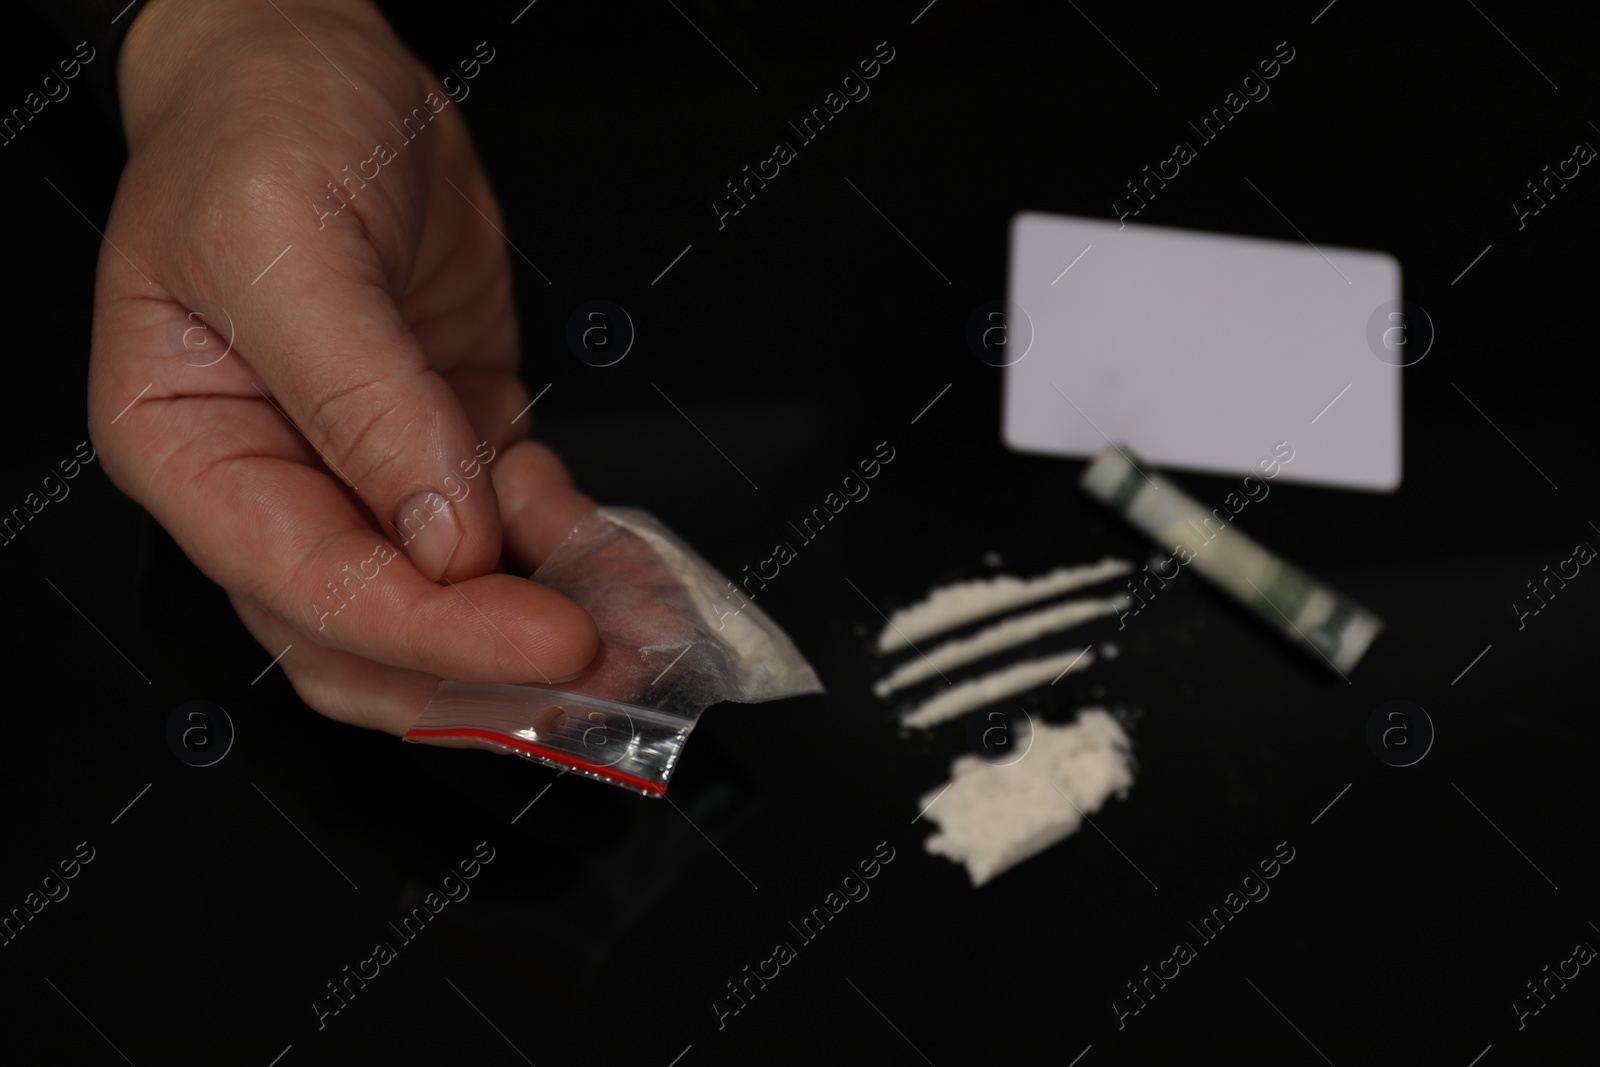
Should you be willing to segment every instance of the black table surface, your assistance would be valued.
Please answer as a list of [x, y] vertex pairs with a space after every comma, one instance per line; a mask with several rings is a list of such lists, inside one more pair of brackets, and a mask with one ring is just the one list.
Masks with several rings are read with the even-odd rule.
[[[749, 1], [593, 6], [510, 2], [393, 9], [407, 41], [439, 69], [488, 41], [497, 53], [462, 106], [504, 203], [514, 256], [537, 429], [599, 500], [649, 509], [731, 574], [756, 563], [880, 441], [896, 458], [760, 595], [818, 669], [827, 694], [706, 712], [664, 804], [514, 758], [404, 744], [311, 713], [209, 582], [94, 465], [3, 549], [12, 598], [0, 909], [19, 907], [61, 861], [88, 854], [68, 888], [0, 948], [7, 1046], [24, 1062], [433, 1063], [1033, 1062], [1475, 1063], [1593, 1063], [1595, 906], [1593, 645], [1600, 580], [1583, 572], [1520, 628], [1512, 603], [1583, 540], [1598, 544], [1591, 316], [1600, 179], [1581, 171], [1538, 214], [1518, 219], [1525, 184], [1600, 137], [1590, 24], [1569, 11], [1468, 3], [1403, 14], [1361, 0], [1186, 10], [916, 0], [772, 11]], [[978, 360], [965, 341], [972, 310], [1003, 295], [1007, 221], [1021, 209], [1110, 217], [1112, 197], [1282, 41], [1295, 52], [1261, 99], [1144, 211], [1143, 222], [1394, 252], [1439, 337], [1425, 361], [1404, 370], [1404, 484], [1390, 495], [1281, 484], [1239, 526], [1378, 613], [1387, 628], [1345, 680], [1189, 575], [1123, 628], [1105, 618], [1030, 651], [1111, 640], [1122, 653], [1018, 701], [1044, 722], [1105, 705], [1131, 723], [1138, 783], [1077, 834], [975, 891], [960, 866], [926, 853], [918, 803], [972, 740], [961, 722], [909, 737], [872, 689], [882, 617], [940, 582], [1153, 553], [1148, 541], [1075, 488], [1081, 462], [1014, 454], [999, 441], [1001, 371]], [[51, 108], [0, 156], [11, 265], [7, 509], [86, 436], [84, 393], [94, 256], [109, 207], [122, 152], [86, 95]], [[882, 41], [895, 52], [870, 88], [721, 228], [711, 202]], [[592, 367], [567, 349], [568, 316], [593, 298], [624, 306], [638, 334], [621, 363]], [[225, 707], [236, 734], [225, 758], [205, 768], [175, 758], [168, 720], [189, 699]], [[1434, 736], [1420, 761], [1393, 767], [1368, 742], [1374, 713], [1392, 699], [1426, 708]], [[63, 46], [24, 20], [3, 46], [0, 98], [20, 98]], [[491, 857], [460, 900], [409, 941], [391, 926], [474, 851]], [[1212, 941], [1193, 928], [1274, 853], [1293, 857]], [[813, 941], [794, 929], [862, 860], [892, 856]], [[327, 1016], [314, 1006], [383, 940], [397, 956]], [[782, 943], [794, 951], [776, 976], [728, 995]], [[1177, 473], [1188, 492], [1218, 502], [1232, 479]], [[1180, 943], [1194, 952], [1175, 977], [1149, 982]]]

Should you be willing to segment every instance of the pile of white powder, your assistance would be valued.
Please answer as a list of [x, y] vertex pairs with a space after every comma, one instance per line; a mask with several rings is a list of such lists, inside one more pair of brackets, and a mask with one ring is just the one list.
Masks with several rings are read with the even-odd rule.
[[952, 762], [950, 783], [920, 798], [928, 816], [941, 830], [926, 841], [926, 850], [965, 864], [974, 888], [1078, 831], [1085, 815], [1099, 811], [1109, 796], [1133, 785], [1128, 738], [1115, 718], [1101, 708], [1082, 709], [1071, 726], [1019, 723], [1016, 745], [1026, 753], [1014, 762], [997, 766], [967, 754]]

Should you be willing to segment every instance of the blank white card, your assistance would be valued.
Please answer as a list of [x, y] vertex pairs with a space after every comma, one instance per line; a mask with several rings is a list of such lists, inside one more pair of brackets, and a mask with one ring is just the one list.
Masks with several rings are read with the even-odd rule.
[[1023, 212], [1012, 221], [1007, 297], [1003, 434], [1007, 444], [1018, 451], [1087, 458], [1114, 441], [1158, 466], [1232, 475], [1248, 473], [1279, 442], [1287, 440], [1295, 455], [1278, 476], [1283, 480], [1391, 492], [1401, 481], [1401, 356], [1401, 274], [1398, 260], [1386, 253], [1094, 219]]

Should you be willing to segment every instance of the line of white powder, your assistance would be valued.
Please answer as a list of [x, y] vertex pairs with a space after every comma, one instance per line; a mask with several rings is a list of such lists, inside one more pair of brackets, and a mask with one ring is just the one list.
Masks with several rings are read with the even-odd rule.
[[945, 670], [956, 668], [1050, 633], [1066, 629], [1092, 619], [1126, 610], [1131, 602], [1126, 596], [1072, 600], [1028, 614], [1012, 617], [968, 637], [947, 642], [902, 664], [874, 686], [874, 693], [882, 699], [895, 691], [936, 676]]
[[960, 582], [933, 589], [924, 600], [896, 611], [878, 638], [878, 652], [885, 653], [908, 647], [921, 639], [1009, 609], [1101, 582], [1130, 572], [1134, 569], [1132, 563], [1107, 557], [1094, 564], [1059, 568], [1035, 579], [1023, 579], [1007, 575]]
[[973, 709], [1026, 692], [1050, 681], [1065, 673], [1081, 671], [1094, 662], [1094, 654], [1087, 649], [1078, 649], [1055, 656], [1023, 661], [1003, 669], [964, 682], [942, 692], [901, 716], [902, 725], [913, 727], [928, 727], [957, 717]]

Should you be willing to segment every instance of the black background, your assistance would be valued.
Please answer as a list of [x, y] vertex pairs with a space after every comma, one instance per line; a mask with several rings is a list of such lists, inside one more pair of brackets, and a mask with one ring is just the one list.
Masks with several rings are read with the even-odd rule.
[[[11, 595], [0, 908], [11, 909], [85, 839], [96, 858], [0, 955], [7, 1042], [29, 1062], [416, 1062], [533, 1063], [976, 1062], [1144, 1063], [1194, 1057], [1269, 1064], [1591, 1062], [1598, 977], [1586, 968], [1519, 1030], [1512, 999], [1581, 941], [1600, 944], [1593, 849], [1594, 625], [1600, 582], [1586, 571], [1520, 631], [1510, 602], [1597, 530], [1591, 318], [1599, 180], [1587, 168], [1520, 231], [1510, 201], [1582, 139], [1597, 144], [1592, 26], [1565, 10], [1449, 3], [1406, 15], [1366, 2], [1198, 9], [957, 2], [826, 5], [776, 11], [754, 2], [588, 6], [541, 0], [512, 25], [521, 2], [392, 9], [403, 36], [439, 70], [488, 41], [498, 52], [462, 105], [507, 212], [509, 236], [551, 283], [514, 257], [538, 428], [599, 500], [648, 508], [731, 573], [755, 562], [881, 440], [897, 457], [761, 597], [819, 669], [827, 695], [707, 712], [664, 804], [516, 760], [403, 744], [310, 713], [247, 635], [224, 600], [94, 465], [3, 550]], [[903, 738], [890, 705], [871, 696], [880, 615], [953, 578], [1041, 571], [1110, 554], [1143, 562], [1150, 544], [1074, 488], [1081, 463], [1010, 454], [998, 441], [1001, 374], [966, 348], [967, 316], [1003, 293], [1007, 220], [1024, 208], [1109, 217], [1111, 197], [1282, 40], [1297, 57], [1140, 221], [1295, 240], [1247, 176], [1313, 241], [1393, 251], [1440, 337], [1427, 359], [1405, 371], [1405, 484], [1387, 496], [1280, 484], [1240, 527], [1374, 610], [1388, 625], [1348, 684], [1189, 576], [1122, 632], [1104, 619], [1057, 643], [1116, 640], [1123, 654], [1020, 701], [1050, 722], [1101, 702], [1133, 720], [1138, 784], [1075, 836], [975, 892], [960, 867], [924, 853], [918, 801], [968, 743], [960, 723]], [[6, 510], [86, 437], [84, 398], [96, 233], [45, 180], [102, 225], [122, 159], [87, 92], [46, 110], [0, 158], [9, 245]], [[720, 231], [709, 199], [885, 39], [897, 52], [870, 89]], [[484, 839], [497, 851], [472, 887], [320, 1031], [310, 1000]], [[1112, 1002], [1281, 841], [1296, 855], [1256, 902], [1119, 1031]], [[720, 1030], [710, 1002], [883, 842], [896, 851], [870, 888]], [[626, 307], [639, 339], [617, 366], [586, 366], [563, 343], [570, 311], [597, 297]], [[228, 757], [208, 769], [183, 765], [166, 743], [168, 715], [190, 698], [225, 706], [238, 732]], [[1438, 736], [1416, 766], [1386, 767], [1365, 740], [1373, 710], [1395, 698], [1426, 707]], [[69, 47], [15, 17], [0, 56], [0, 101], [19, 100]], [[1179, 475], [1199, 499], [1220, 501], [1231, 479]]]

